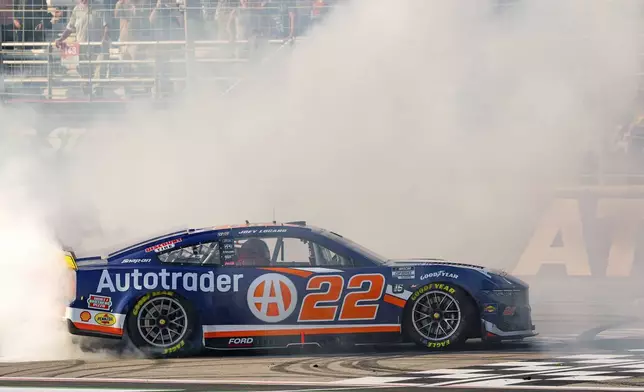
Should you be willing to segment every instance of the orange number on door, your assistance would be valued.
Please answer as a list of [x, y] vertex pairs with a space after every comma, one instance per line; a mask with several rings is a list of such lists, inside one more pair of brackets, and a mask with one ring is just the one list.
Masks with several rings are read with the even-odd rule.
[[349, 289], [362, 289], [366, 282], [369, 286], [364, 290], [351, 292], [346, 295], [339, 319], [340, 321], [351, 320], [371, 320], [376, 318], [379, 304], [360, 304], [366, 301], [375, 301], [379, 300], [383, 293], [385, 286], [385, 279], [383, 275], [379, 274], [354, 275], [349, 281], [347, 287]]
[[312, 277], [308, 282], [307, 286], [307, 290], [321, 290], [323, 285], [326, 285], [326, 292], [311, 293], [305, 296], [303, 300], [298, 320], [303, 322], [314, 321], [333, 321], [336, 316], [338, 305], [320, 305], [320, 303], [337, 303], [340, 299], [342, 294], [344, 283], [343, 277], [338, 275], [321, 275]]
[[[309, 293], [304, 297], [298, 318], [299, 322], [330, 321], [335, 321], [339, 305], [335, 304], [340, 300], [344, 287], [344, 278], [339, 275], [319, 275], [311, 278], [307, 284], [307, 290], [326, 290], [321, 292]], [[338, 321], [359, 320], [372, 320], [376, 318], [379, 304], [375, 303], [369, 304], [362, 303], [368, 301], [378, 301], [382, 296], [385, 286], [385, 277], [380, 274], [364, 274], [351, 277], [347, 285], [346, 289], [361, 289], [349, 293], [345, 296]]]

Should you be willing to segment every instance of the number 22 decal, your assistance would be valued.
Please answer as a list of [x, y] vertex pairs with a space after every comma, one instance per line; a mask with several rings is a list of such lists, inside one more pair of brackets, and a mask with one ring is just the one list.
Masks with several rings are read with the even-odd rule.
[[[311, 278], [307, 284], [306, 291], [321, 290], [306, 295], [303, 300], [298, 321], [304, 322], [335, 321], [340, 305], [337, 304], [341, 297], [344, 287], [344, 278], [339, 275], [319, 275]], [[347, 294], [342, 303], [338, 321], [361, 320], [372, 320], [376, 318], [379, 304], [375, 303], [367, 304], [363, 302], [380, 300], [385, 287], [385, 277], [381, 274], [361, 274], [352, 276], [346, 285], [346, 289], [361, 289]]]

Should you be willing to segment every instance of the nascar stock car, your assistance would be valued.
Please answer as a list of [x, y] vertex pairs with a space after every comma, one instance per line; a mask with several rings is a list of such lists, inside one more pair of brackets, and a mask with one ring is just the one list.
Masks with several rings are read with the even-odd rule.
[[75, 298], [67, 307], [65, 317], [70, 334], [121, 339], [149, 356], [160, 357], [194, 353], [202, 349], [259, 349], [309, 345], [394, 343], [412, 341], [433, 351], [455, 347], [471, 337], [490, 341], [518, 340], [535, 335], [526, 283], [502, 272], [477, 266], [432, 259], [392, 260], [384, 258], [336, 233], [297, 222], [280, 224], [251, 224], [183, 230], [148, 240], [100, 257], [78, 257], [69, 249], [65, 255], [68, 266], [75, 270]]

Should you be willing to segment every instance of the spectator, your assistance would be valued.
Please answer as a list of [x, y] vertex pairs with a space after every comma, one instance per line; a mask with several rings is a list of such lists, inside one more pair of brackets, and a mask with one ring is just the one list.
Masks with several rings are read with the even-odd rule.
[[[24, 43], [43, 42], [45, 39], [45, 28], [51, 28], [51, 24], [49, 14], [47, 8], [46, 0], [14, 0], [14, 26], [18, 32], [17, 40]], [[31, 48], [31, 46], [24, 46], [25, 50]]]
[[[120, 42], [127, 42], [144, 40], [143, 32], [145, 27], [144, 22], [147, 18], [144, 15], [144, 10], [139, 0], [119, 0], [116, 4], [114, 14], [115, 19], [119, 21], [119, 36], [118, 38]], [[120, 50], [123, 60], [137, 60], [143, 57], [139, 51], [139, 46], [131, 43], [129, 44], [120, 46]], [[124, 67], [132, 73], [137, 67], [132, 64]]]
[[48, 12], [52, 15], [51, 22], [51, 30], [52, 38], [61, 34], [65, 30], [66, 26], [64, 19], [65, 7], [57, 8], [53, 7], [49, 7]]
[[[233, 41], [233, 38], [239, 36], [241, 29], [236, 26], [239, 22], [239, 16], [238, 9], [242, 6], [247, 7], [247, 0], [219, 0], [216, 7], [215, 14], [215, 21], [217, 28], [217, 40]], [[235, 30], [233, 33], [233, 27]]]
[[[145, 15], [140, 3], [136, 0], [119, 0], [116, 4], [114, 14], [115, 19], [119, 20], [119, 42], [125, 42], [143, 40], [144, 23]], [[133, 60], [136, 56], [137, 50], [137, 45], [130, 44], [121, 46], [121, 52], [123, 56]]]
[[330, 11], [333, 4], [332, 1], [334, 0], [312, 0], [311, 9], [311, 25], [316, 24], [323, 20]]
[[[178, 7], [169, 0], [158, 0], [158, 1], [149, 18], [154, 34], [155, 40], [160, 41], [181, 39], [181, 35], [183, 35], [182, 24], [183, 19]], [[169, 50], [170, 46], [157, 45], [154, 50], [155, 64], [155, 68], [157, 84], [156, 90], [157, 94], [171, 93], [173, 90], [173, 85], [170, 79], [170, 75], [173, 69], [170, 63], [171, 55]]]
[[306, 24], [306, 14], [310, 15], [311, 6], [312, 4], [311, 0], [264, 0], [262, 5], [266, 12], [267, 19], [267, 31], [263, 34], [270, 38], [288, 40], [292, 39], [303, 31]]
[[0, 43], [13, 41], [14, 25], [13, 0], [0, 0]]
[[[63, 49], [65, 45], [64, 41], [74, 32], [76, 42], [80, 44], [80, 54], [79, 59], [81, 62], [90, 61], [103, 61], [109, 50], [109, 31], [108, 26], [107, 13], [99, 0], [93, 0], [90, 5], [88, 0], [80, 0], [80, 3], [74, 7], [68, 23], [60, 38], [56, 40], [56, 47]], [[99, 64], [80, 64], [78, 68], [79, 74], [84, 78], [90, 78], [99, 79], [105, 76], [105, 68]], [[100, 96], [102, 92], [97, 83], [92, 83], [93, 93]], [[89, 45], [90, 42], [100, 42], [100, 45]], [[88, 83], [83, 83], [84, 90], [88, 87]], [[92, 65], [94, 65], [94, 72], [92, 72]]]
[[180, 39], [183, 34], [183, 18], [178, 7], [169, 0], [158, 0], [155, 7], [150, 14], [150, 23], [153, 30], [154, 39], [159, 41]]
[[192, 42], [199, 39], [204, 39], [205, 31], [204, 21], [205, 7], [205, 0], [182, 0], [185, 7], [186, 23], [186, 27], [185, 31], [187, 35], [186, 39]]

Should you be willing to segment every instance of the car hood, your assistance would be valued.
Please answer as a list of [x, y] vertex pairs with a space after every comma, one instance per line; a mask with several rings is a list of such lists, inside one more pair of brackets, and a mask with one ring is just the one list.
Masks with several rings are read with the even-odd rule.
[[409, 266], [432, 265], [443, 265], [457, 267], [463, 267], [472, 269], [487, 270], [487, 268], [479, 265], [470, 264], [454, 262], [441, 259], [419, 258], [413, 258], [409, 259], [396, 259], [388, 260], [387, 263], [388, 266]]
[[441, 266], [472, 270], [476, 271], [490, 279], [495, 284], [499, 287], [514, 288], [518, 286], [524, 288], [530, 287], [527, 283], [513, 276], [502, 270], [494, 268], [490, 268], [473, 264], [461, 263], [440, 259], [425, 259], [419, 258], [417, 259], [395, 259], [387, 261], [387, 265], [391, 267], [410, 266]]

